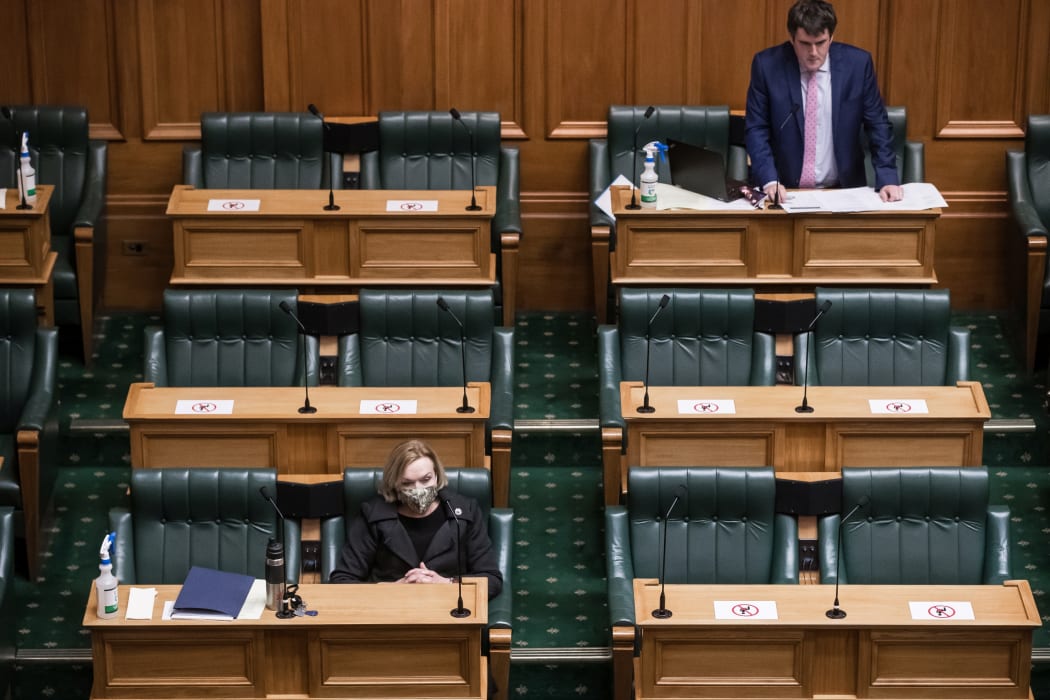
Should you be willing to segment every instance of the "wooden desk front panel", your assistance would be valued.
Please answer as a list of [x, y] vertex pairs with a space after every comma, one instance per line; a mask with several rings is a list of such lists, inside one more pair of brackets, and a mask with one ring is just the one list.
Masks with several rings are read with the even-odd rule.
[[453, 280], [460, 279], [465, 281], [494, 280], [489, 225], [476, 219], [449, 218], [439, 221], [420, 219], [394, 221], [378, 219], [366, 219], [350, 223], [351, 275], [362, 280], [403, 279], [407, 282], [432, 277]]
[[905, 282], [912, 278], [935, 279], [933, 264], [934, 252], [934, 224], [932, 218], [912, 218], [856, 214], [824, 218], [810, 217], [795, 220], [794, 225], [797, 240], [795, 276], [817, 280], [822, 278], [891, 281], [898, 278]]
[[613, 281], [673, 278], [737, 278], [742, 280], [758, 275], [750, 251], [759, 247], [751, 232], [750, 221], [740, 217], [672, 219], [649, 217], [620, 224], [617, 229], [617, 249], [612, 254]]
[[310, 258], [312, 227], [309, 221], [298, 219], [248, 219], [193, 218], [174, 221], [174, 249], [175, 259], [173, 277], [220, 281], [228, 278], [241, 279], [253, 278], [299, 280], [311, 277], [315, 274]]
[[51, 239], [49, 204], [53, 188], [49, 185], [38, 185], [37, 203], [31, 210], [17, 210], [20, 200], [17, 187], [7, 188], [5, 198], [5, 208], [0, 210], [0, 277], [6, 285], [21, 280], [29, 281], [38, 280], [50, 274], [45, 270]]

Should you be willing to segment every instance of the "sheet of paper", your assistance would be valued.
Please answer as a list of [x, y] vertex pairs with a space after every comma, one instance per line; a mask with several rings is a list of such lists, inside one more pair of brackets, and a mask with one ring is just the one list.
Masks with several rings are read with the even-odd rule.
[[621, 174], [601, 193], [595, 201], [595, 205], [612, 220], [615, 221], [615, 216], [612, 211], [611, 194], [611, 186], [626, 186], [630, 187], [632, 184], [628, 178]]
[[417, 400], [361, 400], [359, 411], [362, 414], [378, 414], [382, 415], [401, 414], [417, 414]]
[[6, 188], [0, 188], [0, 209], [6, 209]]
[[909, 606], [912, 619], [917, 620], [975, 620], [974, 612], [971, 603], [967, 601], [910, 601]]
[[730, 202], [725, 202], [669, 184], [657, 182], [656, 187], [657, 199], [656, 210], [680, 209], [706, 211], [753, 211], [754, 207], [745, 199], [741, 198]]
[[391, 212], [438, 212], [438, 200], [387, 200], [386, 207], [386, 211]]
[[836, 213], [846, 213], [876, 211], [919, 211], [934, 208], [947, 208], [947, 204], [935, 186], [930, 183], [910, 183], [903, 186], [903, 198], [895, 202], [884, 202], [872, 187], [799, 191], [790, 193], [782, 205], [789, 213], [820, 211]]
[[678, 399], [678, 414], [736, 414], [735, 401], [731, 399], [726, 400], [722, 399]]
[[741, 601], [714, 601], [715, 618], [722, 620], [744, 620], [748, 619], [765, 620], [777, 620], [778, 616], [776, 601]]
[[260, 211], [261, 200], [257, 199], [209, 199], [207, 211], [247, 212]]
[[135, 619], [150, 620], [153, 616], [153, 610], [154, 604], [157, 594], [156, 588], [142, 588], [134, 587], [129, 590], [129, 595], [125, 619], [131, 620]]
[[178, 400], [176, 405], [175, 414], [212, 415], [227, 415], [233, 413], [234, 405], [234, 400], [208, 399], [191, 399], [187, 400]]
[[265, 609], [266, 599], [266, 583], [264, 579], [255, 579], [255, 580], [236, 619], [260, 619]]
[[871, 399], [869, 402], [870, 409], [873, 414], [928, 414], [929, 412], [926, 401], [922, 399]]
[[825, 211], [823, 202], [818, 191], [797, 191], [795, 192], [789, 192], [785, 198], [781, 200], [781, 205], [784, 210], [790, 213], [813, 211]]

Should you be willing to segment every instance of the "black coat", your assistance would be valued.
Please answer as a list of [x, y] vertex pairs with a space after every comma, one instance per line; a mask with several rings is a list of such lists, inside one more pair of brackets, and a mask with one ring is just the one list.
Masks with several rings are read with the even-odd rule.
[[[330, 577], [332, 583], [388, 582], [400, 580], [410, 569], [418, 567], [420, 563], [411, 539], [399, 519], [396, 503], [389, 503], [377, 496], [361, 504], [361, 511], [352, 524], [338, 563]], [[438, 493], [439, 508], [445, 509], [443, 500], [448, 499], [459, 520], [459, 529], [462, 536], [463, 563], [457, 567], [456, 521], [449, 517], [436, 533], [428, 546], [423, 560], [427, 567], [446, 577], [463, 576], [485, 576], [488, 580], [488, 594], [491, 599], [501, 591], [502, 578], [480, 506], [473, 500], [447, 488]]]

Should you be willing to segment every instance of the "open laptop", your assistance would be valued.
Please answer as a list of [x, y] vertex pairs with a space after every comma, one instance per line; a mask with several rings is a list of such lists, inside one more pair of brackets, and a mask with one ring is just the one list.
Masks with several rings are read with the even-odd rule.
[[727, 189], [724, 160], [721, 154], [708, 149], [672, 139], [668, 139], [668, 155], [672, 184], [681, 188], [726, 202], [730, 201], [731, 197]]

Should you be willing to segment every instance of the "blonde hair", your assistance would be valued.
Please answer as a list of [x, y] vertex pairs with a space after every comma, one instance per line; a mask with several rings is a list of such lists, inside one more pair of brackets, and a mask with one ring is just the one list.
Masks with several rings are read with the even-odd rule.
[[385, 501], [392, 503], [397, 502], [397, 494], [400, 489], [400, 481], [406, 467], [417, 460], [423, 458], [428, 458], [433, 464], [439, 490], [445, 488], [448, 483], [444, 467], [434, 449], [427, 443], [421, 440], [409, 440], [394, 447], [388, 457], [383, 469], [382, 481], [378, 491]]

